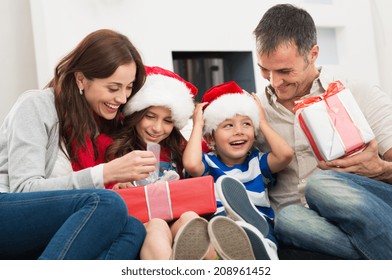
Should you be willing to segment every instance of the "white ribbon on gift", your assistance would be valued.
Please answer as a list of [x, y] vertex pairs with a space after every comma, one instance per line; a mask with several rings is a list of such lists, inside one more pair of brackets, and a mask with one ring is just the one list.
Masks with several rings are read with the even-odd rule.
[[173, 220], [173, 215], [171, 199], [170, 192], [169, 183], [166, 181], [160, 181], [155, 183], [146, 185], [144, 187], [147, 206], [148, 211], [149, 219], [150, 220], [154, 218], [159, 218], [163, 219], [167, 221]]

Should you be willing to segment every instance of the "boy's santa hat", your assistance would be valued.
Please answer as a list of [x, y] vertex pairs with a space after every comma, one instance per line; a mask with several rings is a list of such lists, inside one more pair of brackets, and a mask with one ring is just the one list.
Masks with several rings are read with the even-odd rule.
[[259, 127], [259, 109], [255, 101], [250, 94], [242, 90], [240, 86], [232, 81], [230, 81], [225, 83], [217, 85], [207, 90], [203, 97], [201, 102], [209, 102], [204, 108], [204, 134], [212, 134], [212, 131], [216, 129], [224, 120], [232, 118], [238, 115], [248, 116], [252, 120], [255, 130], [256, 135]]
[[164, 106], [171, 110], [173, 122], [178, 129], [182, 129], [187, 123], [190, 118], [193, 114], [194, 108], [194, 97], [197, 93], [198, 89], [192, 84], [186, 81], [176, 74], [168, 70], [155, 66], [145, 66], [146, 72], [146, 80], [144, 86], [125, 104], [123, 111], [123, 115], [126, 116], [138, 111], [143, 110], [151, 106]]

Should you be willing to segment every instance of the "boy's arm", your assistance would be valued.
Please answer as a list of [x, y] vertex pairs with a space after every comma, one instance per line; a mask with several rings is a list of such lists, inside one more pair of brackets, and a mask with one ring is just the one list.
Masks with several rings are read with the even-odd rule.
[[252, 94], [253, 97], [258, 105], [260, 112], [260, 123], [259, 128], [265, 139], [271, 147], [271, 151], [268, 156], [267, 160], [271, 173], [276, 173], [283, 169], [291, 162], [293, 155], [293, 150], [283, 138], [276, 132], [271, 128], [266, 119], [264, 110], [259, 99], [256, 94]]
[[196, 105], [193, 116], [193, 126], [192, 131], [190, 137], [183, 154], [183, 164], [184, 168], [189, 175], [193, 177], [197, 177], [203, 175], [205, 168], [202, 159], [203, 154], [202, 151], [202, 147], [203, 127], [204, 123], [203, 118], [203, 112], [202, 110], [205, 104], [206, 103], [200, 103]]

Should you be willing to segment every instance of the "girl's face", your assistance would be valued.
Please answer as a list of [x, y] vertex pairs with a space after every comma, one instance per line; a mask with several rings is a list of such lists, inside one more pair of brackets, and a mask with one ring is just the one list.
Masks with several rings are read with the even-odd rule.
[[136, 76], [136, 63], [132, 61], [132, 63], [119, 66], [115, 72], [109, 78], [89, 80], [85, 78], [83, 74], [79, 72], [75, 74], [79, 89], [82, 89], [85, 97], [92, 110], [99, 116], [107, 120], [114, 119], [118, 112], [120, 105], [125, 104], [128, 98], [131, 96], [133, 84]]
[[148, 142], [159, 143], [170, 135], [174, 127], [174, 123], [172, 117], [171, 110], [165, 107], [161, 106], [152, 106], [147, 109], [145, 114], [141, 121], [137, 123], [136, 128], [137, 133], [143, 140], [145, 144]]
[[228, 166], [232, 166], [243, 163], [247, 156], [248, 152], [252, 147], [255, 140], [255, 132], [253, 123], [249, 117], [240, 115], [237, 115], [231, 119], [227, 119], [220, 124], [219, 125], [207, 141], [209, 145], [214, 146], [217, 154], [223, 162]]

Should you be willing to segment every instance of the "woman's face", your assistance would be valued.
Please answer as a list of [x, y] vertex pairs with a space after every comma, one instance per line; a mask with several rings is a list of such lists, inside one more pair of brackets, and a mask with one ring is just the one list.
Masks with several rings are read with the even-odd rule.
[[171, 111], [167, 108], [162, 106], [152, 106], [147, 109], [145, 114], [141, 121], [137, 123], [136, 128], [137, 133], [143, 140], [147, 144], [148, 142], [159, 143], [170, 135], [174, 127], [174, 123], [172, 117]]
[[118, 112], [120, 105], [125, 104], [128, 98], [131, 96], [133, 84], [136, 76], [136, 63], [132, 61], [132, 63], [119, 66], [115, 72], [109, 78], [89, 80], [84, 77], [82, 73], [76, 73], [79, 89], [83, 89], [85, 98], [93, 111], [99, 116], [107, 120], [114, 119]]

